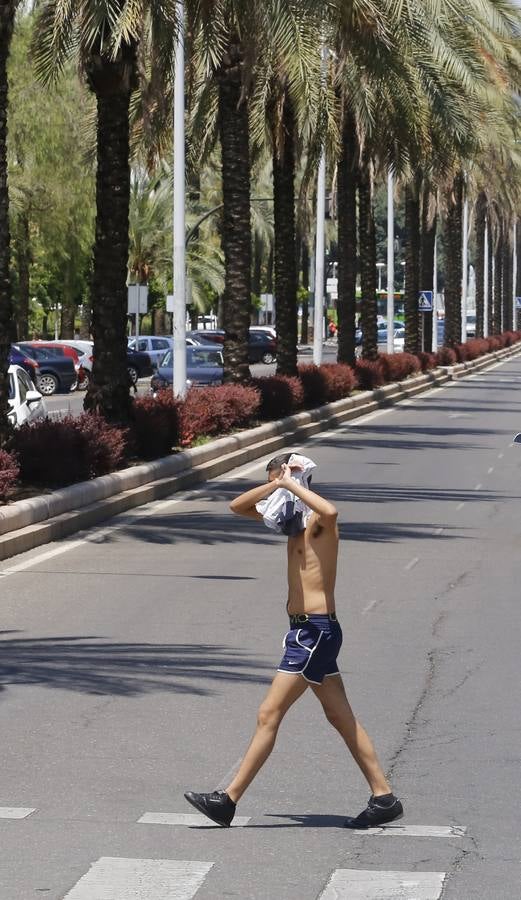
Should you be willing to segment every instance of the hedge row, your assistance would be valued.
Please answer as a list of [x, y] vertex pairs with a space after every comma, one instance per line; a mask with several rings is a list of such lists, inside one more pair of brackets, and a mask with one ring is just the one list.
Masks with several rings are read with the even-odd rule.
[[132, 458], [151, 459], [167, 455], [173, 448], [190, 446], [198, 440], [229, 432], [257, 422], [282, 418], [306, 408], [312, 408], [347, 397], [356, 388], [371, 390], [388, 383], [402, 380], [421, 371], [426, 372], [439, 365], [453, 365], [511, 345], [521, 339], [520, 332], [507, 332], [489, 339], [476, 339], [452, 348], [443, 348], [436, 354], [422, 352], [416, 356], [408, 353], [381, 354], [376, 361], [358, 360], [353, 369], [344, 364], [299, 365], [298, 377], [273, 376], [253, 379], [250, 386], [230, 385], [191, 389], [182, 403], [165, 390], [154, 397], [139, 397], [134, 400], [134, 419], [132, 425], [125, 429], [109, 425], [99, 416], [88, 414], [24, 425], [15, 432], [8, 449], [0, 451], [0, 501], [6, 501], [12, 495], [18, 481], [39, 487], [56, 487], [106, 474], [127, 464]]

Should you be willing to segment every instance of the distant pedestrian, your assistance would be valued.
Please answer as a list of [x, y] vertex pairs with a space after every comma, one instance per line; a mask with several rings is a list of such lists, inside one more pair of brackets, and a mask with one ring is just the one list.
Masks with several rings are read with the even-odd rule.
[[284, 655], [271, 686], [259, 710], [257, 728], [236, 775], [225, 790], [208, 793], [186, 792], [185, 798], [202, 813], [222, 826], [229, 826], [234, 818], [237, 803], [271, 753], [283, 718], [291, 706], [310, 686], [321, 703], [326, 717], [342, 737], [369, 784], [372, 793], [367, 807], [355, 818], [349, 817], [344, 824], [350, 828], [365, 828], [389, 822], [403, 816], [402, 804], [394, 795], [378, 760], [369, 736], [353, 715], [337, 665], [337, 658], [342, 642], [342, 631], [336, 616], [334, 595], [338, 549], [337, 511], [334, 505], [310, 489], [313, 462], [294, 453], [273, 458], [267, 465], [268, 482], [242, 494], [231, 503], [231, 510], [240, 515], [262, 521], [270, 528], [288, 536], [288, 599], [289, 629], [283, 641]]

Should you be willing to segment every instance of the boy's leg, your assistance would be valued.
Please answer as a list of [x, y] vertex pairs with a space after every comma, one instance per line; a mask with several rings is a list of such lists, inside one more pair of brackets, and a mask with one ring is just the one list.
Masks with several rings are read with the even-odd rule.
[[236, 804], [272, 751], [280, 724], [284, 716], [291, 706], [305, 691], [309, 685], [302, 675], [295, 675], [278, 672], [275, 676], [271, 686], [258, 712], [257, 727], [254, 735], [237, 773], [226, 790], [227, 795]]
[[373, 796], [380, 796], [390, 794], [391, 790], [377, 757], [372, 743], [365, 730], [356, 719], [348, 701], [342, 679], [340, 675], [325, 677], [322, 684], [312, 686], [314, 692], [320, 701], [328, 720], [342, 736], [347, 746], [368, 782]]

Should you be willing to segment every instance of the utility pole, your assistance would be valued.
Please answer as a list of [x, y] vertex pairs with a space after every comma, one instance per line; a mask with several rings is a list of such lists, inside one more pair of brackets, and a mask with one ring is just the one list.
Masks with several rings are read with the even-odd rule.
[[174, 396], [184, 398], [186, 391], [186, 267], [185, 244], [185, 97], [184, 74], [184, 0], [178, 0], [178, 31], [175, 51], [173, 128], [174, 134], [173, 245], [173, 388]]
[[394, 176], [390, 169], [388, 176], [387, 229], [387, 352], [391, 355], [394, 351], [394, 246]]

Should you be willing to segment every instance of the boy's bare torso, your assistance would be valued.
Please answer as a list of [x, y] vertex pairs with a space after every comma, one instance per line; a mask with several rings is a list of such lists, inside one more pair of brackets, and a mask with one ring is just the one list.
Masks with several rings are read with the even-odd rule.
[[336, 578], [338, 550], [338, 529], [335, 525], [327, 527], [319, 525], [317, 514], [313, 513], [305, 530], [295, 537], [288, 538], [288, 598], [287, 609], [289, 614], [305, 613], [310, 614], [322, 614], [335, 612], [335, 600], [334, 593]]

